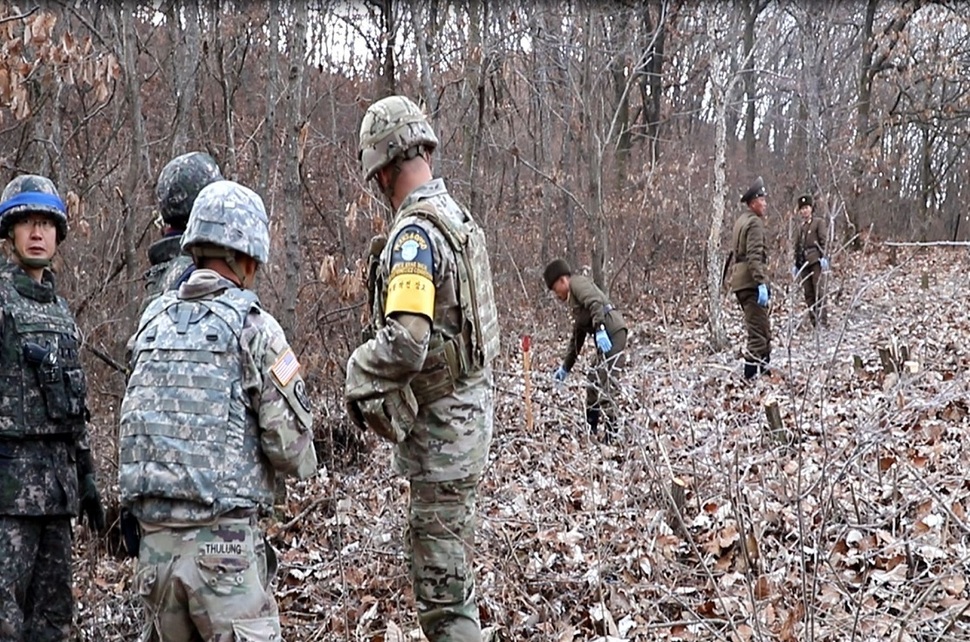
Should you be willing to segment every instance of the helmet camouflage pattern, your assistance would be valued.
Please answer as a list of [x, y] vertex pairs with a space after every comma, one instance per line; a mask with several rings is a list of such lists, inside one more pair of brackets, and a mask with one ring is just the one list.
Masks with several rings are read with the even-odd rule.
[[200, 191], [194, 202], [181, 242], [182, 249], [191, 253], [192, 248], [198, 245], [211, 245], [237, 251], [251, 257], [261, 264], [268, 262], [270, 244], [267, 214], [261, 197], [250, 189], [232, 181], [220, 180], [209, 184]]
[[67, 210], [52, 181], [44, 176], [25, 174], [12, 179], [4, 189], [0, 198], [0, 238], [7, 238], [13, 225], [18, 221], [33, 213], [44, 214], [54, 220], [57, 232], [57, 243], [63, 242], [67, 235]]
[[430, 151], [436, 148], [439, 142], [426, 116], [419, 106], [406, 97], [396, 95], [381, 99], [368, 108], [361, 123], [359, 137], [359, 157], [365, 181], [371, 179], [379, 170], [398, 158], [406, 156], [411, 157], [422, 147]]
[[158, 207], [164, 223], [176, 227], [184, 227], [190, 215], [195, 198], [205, 186], [215, 181], [223, 179], [220, 169], [214, 159], [208, 154], [201, 152], [191, 152], [179, 156], [168, 162], [160, 173], [155, 190]]

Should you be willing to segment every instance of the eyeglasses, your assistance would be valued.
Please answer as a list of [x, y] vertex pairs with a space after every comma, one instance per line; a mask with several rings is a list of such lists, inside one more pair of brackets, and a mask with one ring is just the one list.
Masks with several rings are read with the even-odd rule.
[[29, 226], [32, 228], [38, 228], [43, 231], [48, 231], [54, 229], [56, 226], [55, 222], [51, 219], [46, 217], [30, 217], [17, 222], [17, 225]]

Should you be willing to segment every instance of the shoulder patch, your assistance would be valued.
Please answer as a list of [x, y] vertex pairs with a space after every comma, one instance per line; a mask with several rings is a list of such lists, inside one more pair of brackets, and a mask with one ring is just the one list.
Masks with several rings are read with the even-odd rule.
[[407, 225], [398, 232], [392, 243], [388, 278], [387, 295], [384, 310], [385, 316], [398, 312], [417, 314], [433, 319], [435, 294], [434, 277], [434, 256], [430, 240], [426, 231], [418, 225]]
[[276, 361], [270, 370], [272, 374], [281, 387], [285, 388], [299, 371], [300, 365], [291, 348], [287, 347], [285, 351], [279, 355]]

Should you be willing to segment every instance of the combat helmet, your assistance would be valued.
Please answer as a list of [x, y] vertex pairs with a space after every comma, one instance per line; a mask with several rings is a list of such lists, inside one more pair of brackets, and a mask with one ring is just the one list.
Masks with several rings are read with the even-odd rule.
[[0, 238], [7, 238], [14, 224], [18, 221], [34, 213], [47, 215], [55, 221], [57, 243], [63, 242], [67, 235], [67, 209], [52, 181], [48, 178], [40, 175], [25, 174], [16, 177], [8, 183], [0, 196]]
[[265, 264], [269, 258], [269, 244], [268, 217], [261, 197], [250, 189], [232, 181], [219, 180], [204, 187], [195, 199], [187, 225], [181, 239], [181, 248], [197, 259], [201, 257], [216, 257], [226, 259], [230, 266], [234, 266], [234, 252], [239, 252], [253, 258], [260, 264]]
[[369, 181], [379, 170], [399, 158], [413, 158], [423, 150], [430, 151], [434, 150], [439, 142], [426, 116], [418, 105], [406, 97], [395, 95], [381, 99], [370, 106], [365, 113], [361, 123], [359, 137], [359, 158], [365, 181]]
[[215, 181], [224, 179], [216, 162], [209, 154], [202, 152], [191, 152], [176, 157], [166, 164], [159, 175], [155, 191], [158, 208], [163, 220], [167, 225], [181, 229], [186, 225], [195, 199], [205, 186]]

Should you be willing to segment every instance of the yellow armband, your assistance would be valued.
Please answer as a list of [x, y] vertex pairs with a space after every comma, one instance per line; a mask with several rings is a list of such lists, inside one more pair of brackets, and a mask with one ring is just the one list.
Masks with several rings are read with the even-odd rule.
[[423, 229], [415, 225], [410, 225], [403, 228], [396, 236], [392, 247], [392, 251], [384, 312], [386, 317], [394, 313], [408, 313], [426, 316], [431, 321], [434, 317], [435, 288], [434, 281], [434, 258], [429, 238]]

